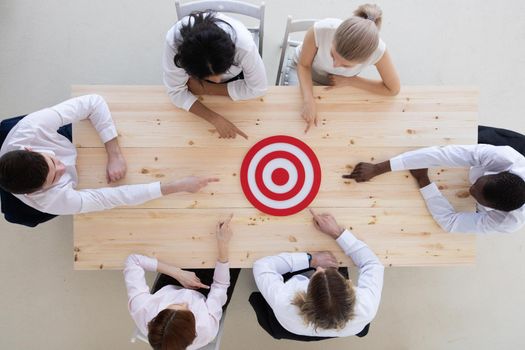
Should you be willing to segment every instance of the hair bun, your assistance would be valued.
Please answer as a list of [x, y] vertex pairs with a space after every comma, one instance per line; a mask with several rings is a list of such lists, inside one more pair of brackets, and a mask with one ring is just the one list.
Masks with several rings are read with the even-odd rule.
[[375, 23], [375, 24], [378, 28], [378, 30], [381, 26], [382, 18], [382, 11], [380, 7], [378, 5], [374, 4], [364, 4], [360, 6], [359, 6], [357, 10], [353, 11], [355, 16], [370, 20]]

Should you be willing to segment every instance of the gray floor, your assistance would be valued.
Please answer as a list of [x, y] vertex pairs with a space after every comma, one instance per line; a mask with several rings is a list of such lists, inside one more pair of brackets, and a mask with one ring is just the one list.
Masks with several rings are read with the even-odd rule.
[[[246, 300], [254, 285], [250, 273], [243, 272], [229, 310], [222, 344], [224, 349], [368, 349], [521, 349], [525, 348], [525, 338], [522, 328], [522, 314], [525, 309], [525, 229], [515, 234], [478, 237], [478, 265], [470, 268], [391, 268], [387, 270], [382, 304], [368, 336], [362, 339], [337, 339], [321, 343], [303, 344], [285, 341], [275, 342], [259, 328]], [[160, 62], [164, 35], [175, 19], [173, 1], [101, 0], [51, 1], [1, 0], [0, 8], [0, 116], [5, 117], [30, 112], [65, 99], [70, 95], [70, 84], [161, 84]], [[127, 314], [125, 292], [121, 271], [73, 272], [72, 267], [72, 221], [70, 217], [60, 217], [32, 231], [0, 221], [2, 236], [0, 274], [4, 286], [0, 289], [0, 349], [147, 349], [145, 345], [128, 343], [133, 324]], [[483, 1], [432, 1], [398, 0], [379, 2], [384, 11], [383, 36], [399, 70], [403, 84], [455, 85], [474, 85], [480, 88], [480, 122], [525, 132], [523, 119], [525, 76], [525, 23], [519, 15], [525, 13], [525, 2], [519, 0]], [[347, 17], [360, 2], [344, 0], [287, 1], [267, 0], [264, 58], [270, 83], [274, 81], [281, 38], [287, 14], [299, 18]]]

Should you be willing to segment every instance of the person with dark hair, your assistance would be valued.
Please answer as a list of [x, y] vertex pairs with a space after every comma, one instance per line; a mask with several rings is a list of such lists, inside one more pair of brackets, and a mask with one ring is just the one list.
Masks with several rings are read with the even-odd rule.
[[[253, 273], [258, 288], [279, 324], [284, 330], [278, 331], [279, 327], [271, 326], [265, 328], [273, 337], [307, 341], [332, 337], [365, 336], [368, 331], [369, 324], [375, 316], [379, 307], [383, 283], [384, 267], [376, 256], [365, 243], [356, 238], [350, 231], [342, 228], [331, 214], [316, 214], [311, 210], [315, 227], [320, 231], [336, 240], [346, 255], [350, 257], [359, 270], [359, 275], [356, 287], [337, 271], [338, 263], [334, 255], [330, 252], [292, 253], [282, 253], [278, 255], [265, 257], [256, 261], [253, 267]], [[304, 270], [313, 267], [315, 271], [310, 277], [298, 273], [284, 282], [283, 274]], [[257, 315], [261, 326], [268, 323], [260, 319], [261, 315]]]
[[[149, 342], [153, 349], [171, 349], [176, 350], [201, 348], [211, 342], [216, 337], [223, 312], [232, 295], [239, 269], [232, 276], [232, 283], [230, 287], [229, 250], [229, 243], [232, 236], [230, 224], [233, 214], [225, 220], [218, 223], [216, 227], [216, 236], [218, 247], [218, 257], [213, 275], [211, 286], [207, 286], [203, 277], [199, 277], [199, 273], [183, 270], [177, 267], [146, 256], [134, 254], [128, 257], [125, 264], [124, 274], [128, 297], [128, 305], [129, 311], [140, 332], [148, 337]], [[182, 286], [166, 285], [151, 294], [145, 280], [145, 271], [156, 271], [172, 278]], [[205, 274], [207, 269], [201, 269]]]
[[[390, 171], [409, 170], [416, 181], [429, 210], [436, 222], [447, 232], [483, 233], [500, 232], [510, 233], [519, 230], [525, 223], [525, 157], [509, 146], [496, 146], [484, 144], [477, 145], [454, 145], [439, 147], [430, 147], [404, 153], [384, 162], [376, 164], [366, 163], [359, 163], [350, 175], [346, 175], [342, 177], [354, 179], [358, 182], [368, 181], [376, 176]], [[435, 183], [431, 182], [428, 175], [428, 167], [470, 167], [469, 178], [471, 185], [469, 193], [477, 202], [477, 212], [456, 212], [449, 202], [441, 193]]]
[[101, 138], [107, 152], [106, 183], [118, 181], [126, 176], [126, 162], [118, 144], [117, 132], [108, 107], [103, 98], [97, 95], [86, 95], [70, 99], [57, 105], [34, 112], [21, 119], [10, 131], [0, 149], [0, 188], [11, 193], [23, 203], [44, 213], [59, 215], [66, 215], [103, 210], [122, 205], [136, 205], [174, 192], [196, 192], [209, 183], [219, 180], [215, 178], [186, 177], [182, 179], [144, 184], [77, 190], [78, 176], [76, 168], [76, 148], [68, 139], [57, 132], [60, 127], [88, 118]]
[[220, 138], [235, 138], [237, 134], [247, 138], [246, 134], [221, 115], [206, 107], [195, 95], [216, 95], [229, 96], [233, 101], [250, 99], [264, 95], [267, 89], [267, 79], [264, 65], [251, 34], [243, 24], [236, 20], [219, 13], [208, 11], [193, 13], [177, 22], [167, 33], [163, 59], [164, 83], [167, 88], [167, 92], [173, 104], [200, 117], [214, 125]]

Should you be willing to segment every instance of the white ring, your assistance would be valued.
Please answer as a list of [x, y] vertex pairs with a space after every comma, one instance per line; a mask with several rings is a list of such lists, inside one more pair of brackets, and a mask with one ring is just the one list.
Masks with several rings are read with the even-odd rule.
[[[287, 159], [281, 158], [276, 158], [267, 163], [267, 164], [263, 170], [262, 177], [264, 183], [268, 189], [272, 192], [280, 194], [288, 192], [293, 189], [296, 184], [298, 179], [298, 175], [297, 170], [292, 162]], [[280, 168], [284, 169], [287, 172], [289, 177], [286, 183], [282, 185], [278, 185], [273, 181], [272, 174], [275, 170]]]
[[[282, 142], [268, 145], [260, 149], [252, 158], [248, 167], [247, 176], [248, 185], [253, 195], [259, 202], [268, 207], [275, 209], [287, 209], [295, 206], [302, 202], [309, 194], [313, 186], [314, 174], [311, 162], [307, 155], [299, 148], [291, 144]], [[256, 183], [255, 176], [255, 171], [261, 159], [268, 154], [277, 151], [282, 151], [290, 153], [297, 157], [303, 166], [305, 173], [305, 178], [304, 183], [297, 195], [287, 200], [281, 201], [277, 201], [269, 198], [262, 194]]]

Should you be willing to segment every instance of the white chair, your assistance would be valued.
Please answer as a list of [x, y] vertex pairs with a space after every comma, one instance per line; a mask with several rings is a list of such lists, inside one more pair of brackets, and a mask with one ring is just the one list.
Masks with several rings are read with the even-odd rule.
[[[292, 56], [293, 52], [288, 48], [295, 48], [300, 45], [303, 41], [291, 40], [290, 38], [290, 34], [298, 32], [303, 32], [308, 30], [317, 20], [312, 19], [298, 20], [292, 20], [292, 16], [288, 16], [287, 23], [281, 47], [281, 54], [277, 74], [276, 85], [288, 85], [288, 72], [292, 63]], [[286, 64], [284, 65], [285, 60]]]
[[259, 27], [248, 27], [248, 30], [251, 32], [255, 42], [259, 49], [259, 53], [262, 58], [263, 47], [264, 25], [265, 4], [263, 1], [260, 6], [258, 6], [252, 4], [239, 1], [221, 0], [210, 0], [190, 2], [182, 4], [177, 0], [175, 4], [177, 16], [179, 20], [184, 17], [195, 11], [199, 11], [212, 10], [218, 12], [234, 13], [254, 18], [259, 21]]

